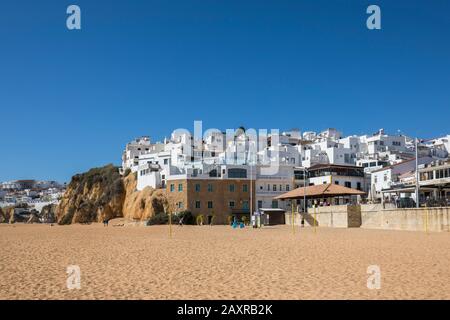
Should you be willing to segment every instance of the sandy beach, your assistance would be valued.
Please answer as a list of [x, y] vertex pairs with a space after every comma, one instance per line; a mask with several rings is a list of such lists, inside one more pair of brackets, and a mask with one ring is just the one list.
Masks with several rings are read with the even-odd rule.
[[[450, 233], [434, 233], [426, 234], [421, 232], [318, 228], [315, 234], [311, 228], [298, 229], [294, 235], [288, 226], [269, 227], [257, 230], [248, 228], [237, 230], [227, 226], [195, 226], [173, 227], [173, 237], [169, 239], [167, 226], [138, 227], [104, 227], [100, 224], [60, 226], [15, 224], [11, 225], [0, 225], [0, 299], [450, 299]], [[79, 265], [81, 272], [81, 289], [68, 290], [66, 284], [68, 265]], [[378, 265], [381, 270], [381, 289], [367, 289], [368, 265]]]

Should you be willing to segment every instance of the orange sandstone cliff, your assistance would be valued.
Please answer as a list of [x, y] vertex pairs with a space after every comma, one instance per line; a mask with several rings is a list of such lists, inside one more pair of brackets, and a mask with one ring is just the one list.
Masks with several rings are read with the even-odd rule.
[[168, 201], [164, 190], [154, 189], [148, 187], [141, 191], [136, 191], [136, 175], [130, 172], [125, 178], [120, 175], [118, 168], [111, 165], [92, 169], [85, 173], [75, 175], [72, 179], [60, 203], [56, 209], [56, 217], [59, 224], [83, 223], [98, 222], [122, 216], [128, 220], [144, 220], [148, 219], [157, 213], [165, 212], [168, 207]]

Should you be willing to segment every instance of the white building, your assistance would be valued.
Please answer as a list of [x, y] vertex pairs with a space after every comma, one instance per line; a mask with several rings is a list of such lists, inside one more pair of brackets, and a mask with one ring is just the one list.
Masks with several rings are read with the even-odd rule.
[[291, 165], [281, 165], [276, 174], [265, 174], [264, 170], [260, 170], [265, 166], [258, 166], [255, 185], [255, 198], [256, 207], [258, 210], [262, 208], [274, 208], [289, 209], [289, 201], [283, 201], [273, 200], [277, 196], [294, 189], [295, 185], [294, 180], [294, 167]]
[[151, 145], [150, 138], [146, 136], [143, 136], [132, 141], [126, 144], [125, 150], [123, 151], [122, 158], [122, 170], [130, 169], [134, 172], [137, 171], [137, 168], [139, 160], [139, 156], [150, 152]]
[[[267, 208], [283, 205], [271, 201], [275, 196], [295, 187], [303, 186], [305, 182], [301, 167], [311, 169], [312, 174], [307, 184], [334, 183], [368, 192], [372, 189], [375, 197], [381, 197], [381, 191], [399, 180], [399, 176], [405, 172], [396, 172], [404, 166], [408, 167], [415, 154], [414, 140], [403, 135], [387, 135], [383, 129], [372, 135], [355, 135], [344, 137], [340, 131], [332, 128], [318, 133], [309, 130], [302, 134], [299, 130], [286, 131], [279, 135], [267, 135], [267, 143], [263, 145], [242, 127], [234, 131], [222, 132], [218, 130], [206, 131], [202, 137], [195, 137], [185, 129], [173, 132], [169, 139], [165, 139], [163, 143], [152, 144], [149, 137], [141, 137], [127, 144], [123, 156], [123, 169], [129, 168], [137, 172], [138, 181], [137, 188], [141, 190], [146, 187], [163, 188], [167, 185], [167, 180], [179, 176], [195, 177], [204, 175], [208, 172], [215, 172], [221, 177], [228, 166], [245, 167], [251, 164], [253, 168], [261, 168], [268, 165], [279, 169], [269, 174], [256, 173], [256, 207]], [[419, 158], [426, 155], [442, 157], [448, 154], [448, 136], [420, 145]], [[256, 156], [249, 157], [249, 150], [257, 152]]]
[[346, 187], [368, 192], [370, 186], [368, 181], [364, 173], [364, 169], [361, 167], [344, 165], [324, 164], [318, 164], [309, 168], [308, 171], [309, 185], [315, 185], [326, 184], [330, 183], [340, 185]]
[[[372, 171], [371, 176], [371, 185], [372, 199], [381, 199], [382, 195], [381, 191], [384, 190], [389, 189], [395, 184], [399, 182], [400, 176], [404, 174], [415, 170], [416, 163], [415, 159], [414, 159], [384, 167], [380, 169]], [[434, 158], [428, 157], [419, 158], [418, 165], [426, 164], [432, 162]]]

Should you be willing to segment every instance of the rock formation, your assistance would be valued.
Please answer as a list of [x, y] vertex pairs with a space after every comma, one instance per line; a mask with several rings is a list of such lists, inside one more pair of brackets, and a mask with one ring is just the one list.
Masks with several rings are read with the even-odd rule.
[[37, 210], [33, 209], [29, 212], [28, 217], [26, 223], [41, 223], [40, 219], [39, 218], [40, 213]]
[[120, 176], [118, 168], [112, 165], [108, 165], [104, 167], [92, 169], [85, 173], [76, 175], [73, 177], [60, 203], [56, 209], [56, 220], [60, 224], [100, 222], [106, 219], [110, 219], [118, 217], [123, 217], [129, 220], [146, 220], [158, 213], [165, 212], [168, 210], [168, 201], [165, 190], [159, 189], [155, 189], [148, 187], [141, 191], [137, 191], [136, 187], [137, 183], [136, 174], [130, 173], [123, 178]]
[[2, 208], [0, 206], [0, 223], [9, 223], [10, 217], [10, 212], [11, 208], [10, 207], [6, 207]]
[[56, 215], [57, 205], [55, 204], [50, 204], [45, 206], [44, 206], [41, 211], [40, 216], [42, 220], [43, 223], [55, 223], [56, 221]]
[[124, 184], [126, 192], [126, 195], [123, 207], [123, 214], [126, 219], [131, 220], [146, 220], [158, 213], [166, 212], [168, 208], [168, 202], [165, 190], [161, 189], [154, 189], [150, 187], [146, 187], [141, 192], [136, 190], [137, 180], [135, 174], [130, 174], [124, 178]]
[[57, 223], [62, 224], [99, 222], [105, 219], [110, 219], [122, 216], [122, 208], [125, 197], [125, 192], [122, 179], [117, 168], [112, 165], [92, 169], [85, 173], [74, 175], [57, 209]]

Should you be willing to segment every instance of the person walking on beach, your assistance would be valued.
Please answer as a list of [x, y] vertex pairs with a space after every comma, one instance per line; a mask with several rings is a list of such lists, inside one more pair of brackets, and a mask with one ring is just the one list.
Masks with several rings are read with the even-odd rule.
[[103, 221], [103, 223], [104, 227], [108, 226], [109, 220], [105, 218]]
[[183, 226], [183, 221], [184, 217], [181, 217], [179, 220], [179, 226]]

